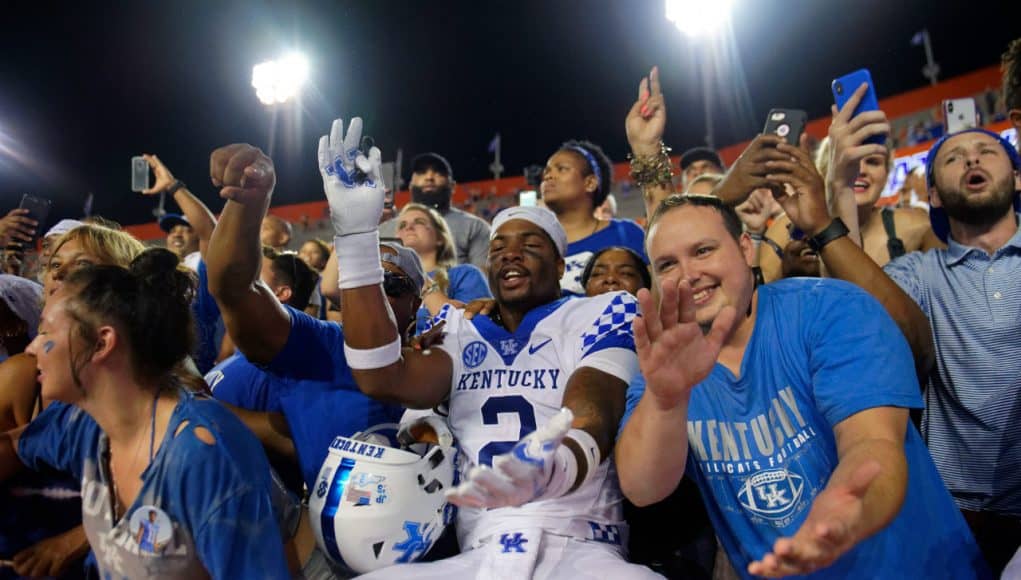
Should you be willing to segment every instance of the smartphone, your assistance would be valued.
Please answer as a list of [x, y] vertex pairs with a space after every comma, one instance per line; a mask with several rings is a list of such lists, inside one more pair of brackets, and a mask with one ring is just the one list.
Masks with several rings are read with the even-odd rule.
[[148, 163], [143, 156], [136, 156], [131, 158], [131, 189], [135, 192], [142, 192], [150, 187], [150, 168]]
[[28, 194], [24, 194], [18, 208], [29, 209], [27, 216], [37, 222], [36, 230], [37, 234], [33, 239], [38, 236], [38, 232], [45, 231], [45, 223], [52, 204], [51, 200], [35, 196]]
[[524, 190], [519, 192], [518, 197], [518, 205], [522, 207], [532, 207], [537, 205], [537, 191], [533, 190]]
[[945, 134], [950, 134], [979, 126], [979, 116], [976, 105], [975, 100], [971, 98], [943, 100], [942, 105], [944, 121]]
[[[860, 69], [833, 80], [831, 86], [834, 99], [838, 109], [842, 109], [850, 98], [862, 83], [867, 84], [867, 90], [860, 102], [853, 112], [852, 118], [863, 112], [879, 110], [879, 106], [870, 72], [866, 69]], [[884, 144], [886, 139], [884, 134], [866, 139], [866, 143]]]
[[772, 109], [769, 113], [762, 134], [774, 134], [785, 139], [788, 144], [797, 146], [807, 123], [807, 115], [803, 110], [787, 109]]

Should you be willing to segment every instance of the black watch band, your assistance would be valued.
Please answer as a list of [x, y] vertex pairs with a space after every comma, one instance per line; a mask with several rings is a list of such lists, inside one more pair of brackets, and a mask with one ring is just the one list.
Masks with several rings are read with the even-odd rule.
[[180, 180], [175, 180], [172, 184], [165, 189], [164, 192], [167, 195], [172, 195], [178, 191], [178, 190], [186, 187], [184, 183]]
[[816, 235], [811, 237], [807, 238], [807, 243], [811, 249], [817, 253], [821, 252], [824, 246], [837, 239], [849, 234], [849, 230], [840, 218], [836, 217], [831, 221], [829, 225]]

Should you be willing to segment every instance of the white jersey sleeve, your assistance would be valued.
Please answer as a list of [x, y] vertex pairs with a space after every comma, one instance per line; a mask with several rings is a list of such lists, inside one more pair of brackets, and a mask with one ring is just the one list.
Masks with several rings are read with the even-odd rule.
[[569, 319], [572, 323], [568, 335], [576, 338], [575, 350], [578, 354], [577, 368], [590, 367], [619, 378], [627, 384], [638, 374], [638, 366], [632, 324], [638, 312], [638, 305], [636, 299], [626, 292], [613, 292], [586, 299], [578, 299], [581, 312]]

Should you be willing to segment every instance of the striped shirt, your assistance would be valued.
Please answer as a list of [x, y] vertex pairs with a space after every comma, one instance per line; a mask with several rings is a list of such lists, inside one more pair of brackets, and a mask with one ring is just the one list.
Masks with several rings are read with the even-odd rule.
[[1006, 244], [991, 255], [978, 248], [964, 246], [950, 239], [948, 249], [911, 253], [892, 261], [884, 269], [920, 306], [931, 322], [937, 365], [926, 390], [922, 432], [939, 472], [960, 508], [1021, 517], [1021, 229]]

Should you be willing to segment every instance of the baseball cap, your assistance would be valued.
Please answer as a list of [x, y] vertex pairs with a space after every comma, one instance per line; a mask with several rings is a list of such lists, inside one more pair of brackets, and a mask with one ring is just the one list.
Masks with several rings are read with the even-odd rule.
[[388, 248], [396, 252], [396, 254], [380, 253], [381, 261], [388, 262], [395, 265], [405, 273], [412, 281], [415, 284], [417, 293], [421, 293], [425, 283], [425, 272], [418, 254], [414, 250], [395, 242], [381, 242], [380, 245]]
[[57, 236], [62, 235], [75, 228], [84, 225], [84, 222], [73, 219], [62, 219], [47, 231], [43, 238], [48, 238], [52, 236]]
[[5, 274], [0, 274], [0, 297], [15, 315], [26, 323], [29, 338], [34, 338], [39, 324], [39, 320], [42, 307], [42, 286], [37, 283], [21, 277]]
[[[926, 158], [925, 171], [926, 185], [930, 188], [934, 187], [935, 181], [935, 159], [940, 148], [945, 144], [948, 139], [970, 132], [982, 133], [996, 139], [1005, 150], [1011, 162], [1014, 171], [1021, 171], [1021, 157], [1018, 152], [1009, 141], [997, 133], [981, 128], [971, 128], [942, 136], [930, 149]], [[948, 241], [950, 230], [949, 219], [943, 207], [931, 206], [929, 213], [931, 226], [937, 237], [945, 243]], [[1021, 212], [1021, 199], [1015, 191], [1014, 202], [1014, 212]]]
[[167, 213], [159, 219], [159, 227], [165, 232], [169, 233], [172, 228], [177, 225], [184, 225], [191, 227], [190, 223], [184, 215], [173, 213]]
[[421, 153], [412, 159], [411, 166], [411, 170], [413, 174], [422, 172], [429, 168], [431, 168], [444, 175], [449, 179], [453, 179], [452, 169], [448, 161], [442, 156], [434, 152]]
[[683, 171], [694, 162], [704, 160], [710, 161], [722, 169], [726, 168], [721, 157], [715, 150], [707, 147], [696, 147], [687, 150], [682, 153], [679, 163], [681, 171]]

